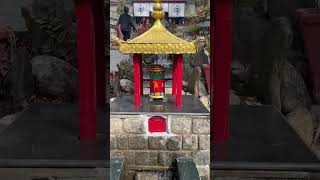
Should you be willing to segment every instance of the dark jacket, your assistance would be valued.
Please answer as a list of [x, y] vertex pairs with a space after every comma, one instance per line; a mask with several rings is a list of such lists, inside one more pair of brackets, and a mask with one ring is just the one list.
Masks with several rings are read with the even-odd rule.
[[134, 28], [135, 30], [134, 24], [133, 24], [131, 16], [127, 14], [124, 14], [120, 15], [119, 19], [119, 23], [121, 26], [121, 31], [127, 31], [131, 32], [132, 29], [130, 28]]

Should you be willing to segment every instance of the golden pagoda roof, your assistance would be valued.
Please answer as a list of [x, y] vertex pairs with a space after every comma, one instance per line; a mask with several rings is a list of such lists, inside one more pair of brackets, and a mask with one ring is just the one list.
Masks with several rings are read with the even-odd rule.
[[119, 51], [126, 54], [188, 54], [197, 52], [197, 40], [190, 42], [186, 40], [180, 38], [176, 36], [167, 30], [162, 24], [160, 20], [164, 17], [164, 13], [162, 12], [162, 8], [160, 2], [162, 0], [155, 0], [154, 9], [152, 16], [155, 20], [154, 25], [147, 31], [141, 35], [129, 41], [117, 40], [117, 44], [119, 47]]

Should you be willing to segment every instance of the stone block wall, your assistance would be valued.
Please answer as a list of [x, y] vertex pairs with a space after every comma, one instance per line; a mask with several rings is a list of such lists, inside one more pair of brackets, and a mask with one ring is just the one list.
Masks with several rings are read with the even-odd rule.
[[148, 132], [148, 119], [149, 115], [111, 115], [110, 122], [111, 131], [110, 140], [110, 157], [120, 157], [125, 159], [125, 169], [128, 171], [136, 170], [155, 171], [167, 171], [168, 169], [175, 168], [175, 159], [178, 157], [188, 157], [193, 158], [197, 166], [199, 174], [204, 179], [209, 179], [210, 147], [210, 120], [209, 116], [197, 116], [175, 115], [166, 115], [167, 132], [163, 133], [153, 133]]

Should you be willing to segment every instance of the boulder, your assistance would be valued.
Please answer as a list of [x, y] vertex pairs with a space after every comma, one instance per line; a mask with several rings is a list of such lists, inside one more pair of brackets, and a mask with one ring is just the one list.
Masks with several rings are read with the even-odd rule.
[[208, 94], [206, 88], [204, 84], [201, 80], [201, 73], [202, 75], [201, 68], [199, 67], [195, 67], [192, 72], [190, 76], [188, 76], [189, 78], [187, 82], [188, 86], [188, 91], [192, 94], [197, 97], [206, 96]]
[[49, 97], [58, 97], [62, 98], [66, 101], [76, 100], [78, 96], [78, 71], [72, 66], [68, 63], [61, 59], [51, 56], [46, 56], [42, 55], [34, 57], [31, 61], [32, 67], [32, 72], [36, 82], [36, 93], [42, 96]]
[[237, 60], [233, 60], [235, 61], [232, 61], [231, 66], [232, 74], [232, 78], [239, 81], [240, 82], [247, 82], [249, 75], [249, 74], [248, 70], [250, 66], [246, 67]]
[[295, 68], [302, 76], [304, 79], [308, 78], [309, 69], [308, 65], [308, 61], [306, 57], [302, 52], [292, 50], [290, 51], [289, 51], [287, 59]]
[[244, 104], [248, 105], [249, 106], [261, 106], [262, 104], [256, 99], [258, 98], [252, 97], [246, 97], [245, 101], [244, 99]]
[[232, 74], [237, 74], [242, 72], [245, 71], [245, 66], [242, 64], [237, 60], [233, 60], [231, 64]]
[[26, 4], [22, 5], [21, 10], [21, 16], [24, 18], [26, 26], [29, 32], [32, 37], [32, 49], [35, 54], [42, 54], [51, 55], [62, 59], [72, 64], [72, 65], [76, 65], [76, 25], [73, 21], [74, 15], [73, 9], [69, 9], [67, 10], [65, 5], [72, 6], [69, 1], [49, 0], [44, 1], [38, 0], [32, 0], [31, 2]]
[[0, 132], [1, 132], [6, 129], [9, 125], [13, 123], [21, 113], [20, 112], [16, 112], [18, 113], [10, 114], [5, 116], [0, 119]]
[[231, 79], [231, 89], [235, 90], [239, 95], [243, 95], [245, 94], [245, 90], [244, 87], [245, 83], [247, 83], [249, 75], [248, 68], [241, 64], [239, 60], [233, 60], [231, 64], [231, 70], [232, 74]]
[[207, 96], [208, 93], [204, 84], [203, 81], [199, 81], [198, 84], [198, 89], [199, 97], [206, 96]]
[[[320, 143], [320, 105], [312, 105], [311, 107], [311, 111], [315, 116], [315, 120], [316, 120], [315, 122], [316, 126], [314, 141], [313, 141], [315, 145], [319, 145]], [[320, 151], [319, 152], [320, 154]]]
[[301, 138], [308, 146], [312, 145], [313, 141], [315, 126], [315, 117], [309, 110], [304, 107], [298, 107], [292, 111], [292, 112], [286, 115], [288, 123], [293, 127], [293, 128]]
[[123, 91], [127, 93], [133, 93], [134, 90], [134, 86], [133, 82], [127, 79], [121, 79], [120, 82], [120, 87], [121, 91]]
[[256, 45], [257, 41], [261, 38], [266, 31], [269, 23], [267, 19], [262, 17], [258, 14], [257, 14], [253, 8], [241, 8], [235, 7], [233, 11], [234, 28], [233, 35], [234, 42], [233, 47], [234, 52], [232, 58], [239, 59], [241, 63], [245, 64], [249, 64], [256, 60], [253, 57], [253, 50]]
[[229, 104], [232, 105], [240, 105], [241, 104], [241, 100], [239, 96], [235, 94], [235, 92], [231, 90], [230, 92], [229, 99]]
[[204, 96], [200, 97], [200, 100], [205, 107], [206, 107], [209, 112], [210, 110], [210, 95], [206, 96]]
[[273, 20], [272, 20], [263, 36], [256, 42], [258, 42], [252, 50], [253, 56], [255, 60], [252, 63], [250, 70], [249, 82], [246, 88], [250, 96], [255, 96], [259, 98], [264, 104], [268, 104], [273, 105], [279, 109], [281, 108], [280, 101], [280, 88], [282, 81], [281, 79], [283, 62], [287, 60], [287, 56], [291, 46], [292, 42], [292, 30], [291, 25], [288, 19], [284, 18], [278, 18]]
[[282, 72], [281, 87], [281, 98], [282, 110], [285, 114], [291, 112], [299, 106], [308, 108], [311, 104], [311, 99], [308, 92], [305, 82], [301, 75], [294, 67], [294, 66], [287, 61], [285, 61], [281, 72]]
[[[184, 62], [183, 65], [183, 80], [187, 82], [189, 81], [187, 80], [189, 80], [193, 70], [193, 67], [192, 67], [190, 62]], [[186, 57], [188, 57], [187, 55]]]
[[269, 101], [270, 105], [271, 103], [280, 113], [282, 109], [281, 100], [281, 70], [283, 65], [282, 61], [277, 61], [272, 65], [271, 74], [270, 72], [269, 90], [270, 97]]

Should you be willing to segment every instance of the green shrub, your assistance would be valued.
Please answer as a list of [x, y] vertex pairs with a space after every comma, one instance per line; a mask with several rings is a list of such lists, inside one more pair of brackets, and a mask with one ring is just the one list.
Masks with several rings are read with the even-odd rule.
[[210, 35], [206, 35], [205, 37], [206, 45], [206, 50], [209, 54], [210, 56]]
[[194, 33], [198, 32], [200, 28], [199, 27], [197, 24], [191, 24], [190, 27], [190, 32]]

